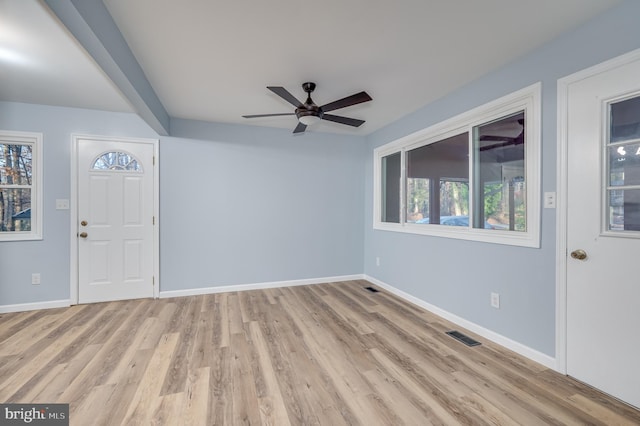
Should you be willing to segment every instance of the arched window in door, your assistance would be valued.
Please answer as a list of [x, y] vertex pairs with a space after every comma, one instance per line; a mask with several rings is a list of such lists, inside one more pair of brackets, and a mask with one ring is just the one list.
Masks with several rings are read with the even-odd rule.
[[143, 172], [142, 167], [135, 157], [127, 153], [118, 151], [106, 152], [97, 157], [93, 163], [91, 169], [94, 170], [128, 171], [139, 172]]

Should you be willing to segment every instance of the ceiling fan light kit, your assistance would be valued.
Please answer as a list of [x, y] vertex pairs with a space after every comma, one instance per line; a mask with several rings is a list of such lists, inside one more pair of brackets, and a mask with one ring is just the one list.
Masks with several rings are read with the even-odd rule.
[[267, 88], [291, 104], [296, 107], [295, 112], [291, 113], [262, 114], [256, 115], [244, 115], [243, 118], [252, 118], [293, 115], [300, 121], [292, 133], [301, 133], [305, 131], [307, 126], [313, 125], [322, 120], [326, 120], [355, 127], [362, 125], [366, 121], [357, 119], [329, 114], [324, 114], [327, 112], [373, 100], [365, 91], [363, 91], [321, 106], [316, 105], [311, 98], [311, 93], [315, 90], [316, 84], [312, 82], [307, 82], [302, 84], [302, 88], [307, 94], [307, 100], [303, 104], [283, 87], [275, 86], [268, 86]]
[[298, 118], [299, 122], [307, 126], [310, 126], [317, 123], [321, 121], [321, 117], [317, 115], [309, 114], [307, 115], [298, 115]]

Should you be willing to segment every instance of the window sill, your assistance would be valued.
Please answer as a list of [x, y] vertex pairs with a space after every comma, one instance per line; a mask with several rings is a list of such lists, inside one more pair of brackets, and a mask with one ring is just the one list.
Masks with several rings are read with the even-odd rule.
[[418, 225], [410, 223], [405, 224], [387, 223], [374, 223], [374, 230], [388, 231], [437, 237], [470, 241], [505, 245], [535, 248], [540, 248], [540, 240], [538, 235], [535, 235], [531, 232], [525, 232], [507, 231], [491, 229], [481, 229], [440, 225]]
[[13, 234], [0, 235], [0, 243], [4, 242], [21, 241], [34, 241], [43, 240], [42, 235], [27, 233], [11, 233]]

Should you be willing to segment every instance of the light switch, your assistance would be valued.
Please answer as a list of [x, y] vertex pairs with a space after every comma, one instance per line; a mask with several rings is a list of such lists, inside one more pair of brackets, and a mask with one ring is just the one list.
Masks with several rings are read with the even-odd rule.
[[544, 195], [544, 208], [555, 208], [556, 206], [556, 193], [554, 192], [545, 192]]
[[69, 200], [67, 199], [56, 199], [56, 209], [59, 210], [67, 210], [70, 208], [69, 205]]

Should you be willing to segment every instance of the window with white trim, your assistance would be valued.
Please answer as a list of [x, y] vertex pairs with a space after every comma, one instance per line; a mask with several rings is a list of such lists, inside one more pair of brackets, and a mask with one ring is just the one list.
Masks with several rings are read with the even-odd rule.
[[531, 247], [540, 247], [540, 97], [541, 85], [538, 83], [524, 89], [378, 148], [374, 152], [374, 228], [384, 230]]
[[41, 185], [42, 177], [41, 152], [42, 134], [35, 133], [0, 131], [0, 241], [10, 241], [42, 239], [42, 196]]

